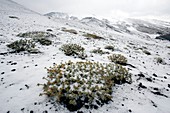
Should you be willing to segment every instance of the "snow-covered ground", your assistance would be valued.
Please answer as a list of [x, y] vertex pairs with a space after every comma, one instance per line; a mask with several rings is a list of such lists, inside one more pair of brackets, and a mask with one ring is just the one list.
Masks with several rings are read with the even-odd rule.
[[[133, 22], [127, 20], [121, 24], [115, 23], [111, 23], [113, 29], [106, 27], [108, 25], [98, 25], [99, 21], [95, 22], [85, 21], [85, 24], [78, 20], [56, 19], [50, 19], [47, 17], [27, 9], [20, 5], [10, 0], [0, 0], [0, 53], [8, 52], [9, 48], [5, 45], [22, 38], [16, 36], [17, 34], [32, 31], [45, 31], [48, 29], [52, 29], [51, 33], [57, 36], [55, 37], [51, 37], [52, 45], [48, 46], [37, 45], [42, 53], [38, 54], [27, 54], [21, 53], [15, 54], [0, 55], [0, 113], [27, 113], [31, 112], [38, 113], [46, 112], [51, 113], [68, 113], [69, 111], [61, 105], [56, 104], [45, 96], [38, 96], [43, 91], [41, 86], [37, 86], [37, 83], [43, 83], [47, 82], [41, 78], [48, 76], [45, 67], [53, 66], [53, 64], [71, 60], [74, 61], [83, 61], [80, 59], [69, 56], [65, 56], [63, 52], [59, 50], [62, 44], [71, 43], [79, 44], [84, 47], [88, 56], [86, 60], [91, 61], [98, 61], [102, 63], [107, 63], [111, 62], [107, 59], [108, 54], [100, 55], [89, 52], [94, 49], [99, 48], [110, 53], [119, 53], [127, 57], [129, 65], [130, 64], [136, 67], [125, 66], [132, 74], [132, 84], [116, 85], [113, 89], [113, 101], [97, 109], [92, 109], [92, 110], [83, 108], [79, 111], [97, 113], [126, 113], [130, 112], [135, 113], [170, 113], [170, 61], [170, 49], [166, 46], [170, 46], [169, 41], [157, 40], [154, 38], [158, 35], [141, 32], [137, 30], [135, 24], [138, 21]], [[83, 36], [83, 32], [88, 33], [94, 33], [105, 38], [100, 40], [90, 39], [90, 40]], [[170, 23], [156, 20], [158, 21], [152, 21], [151, 23], [161, 27], [170, 27]], [[63, 26], [64, 28], [77, 30], [78, 34], [73, 34], [62, 31]], [[105, 45], [111, 45], [115, 46], [115, 51], [104, 50]], [[160, 57], [164, 60], [165, 64], [157, 64], [155, 58]], [[151, 55], [147, 55], [140, 49], [143, 48], [151, 53]], [[19, 18], [9, 18], [9, 16], [14, 16]]]

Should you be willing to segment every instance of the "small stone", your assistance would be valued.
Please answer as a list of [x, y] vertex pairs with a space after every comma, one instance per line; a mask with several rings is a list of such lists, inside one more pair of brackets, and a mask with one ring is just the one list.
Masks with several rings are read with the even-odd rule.
[[31, 110], [30, 113], [34, 113], [35, 112]]
[[10, 111], [7, 111], [7, 113], [10, 113]]
[[22, 108], [21, 111], [22, 111], [26, 108]]
[[168, 84], [169, 89], [170, 88], [170, 84]]
[[141, 83], [140, 82], [138, 86], [145, 89], [148, 87], [145, 86]]
[[167, 79], [166, 75], [165, 77], [164, 75], [164, 79]]
[[152, 79], [150, 78], [146, 78], [146, 80], [149, 80], [147, 81], [152, 82]]
[[13, 63], [10, 64], [12, 65], [16, 65], [18, 63], [15, 62]]
[[158, 90], [158, 88], [153, 88], [154, 90]]
[[4, 72], [1, 73], [2, 75], [6, 73]]
[[12, 71], [16, 71], [16, 69], [12, 69], [11, 71], [14, 72]]
[[156, 77], [158, 76], [154, 73], [153, 76]]
[[42, 112], [44, 113], [48, 113], [48, 111], [46, 110], [44, 111]]
[[127, 111], [132, 112], [132, 110], [130, 109]]
[[77, 111], [77, 113], [83, 113], [83, 111]]
[[28, 90], [29, 88], [29, 87], [26, 83], [25, 86]]
[[121, 105], [124, 106], [124, 104]]
[[145, 75], [141, 73], [137, 75], [140, 77], [145, 77]]

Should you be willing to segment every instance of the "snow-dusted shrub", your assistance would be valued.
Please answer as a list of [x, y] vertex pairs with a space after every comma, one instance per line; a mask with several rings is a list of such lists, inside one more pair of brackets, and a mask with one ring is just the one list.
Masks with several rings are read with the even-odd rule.
[[57, 37], [55, 35], [48, 32], [38, 31], [31, 31], [33, 32], [20, 33], [17, 35], [18, 37], [29, 38], [44, 38], [53, 37]]
[[109, 56], [108, 55], [108, 59], [112, 62], [120, 64], [126, 64], [127, 62], [127, 58], [120, 54], [113, 54]]
[[114, 46], [108, 45], [104, 47], [106, 48], [104, 49], [107, 49], [113, 51], [114, 51]]
[[165, 64], [164, 60], [160, 57], [157, 57], [155, 58], [157, 63], [164, 64]]
[[46, 38], [34, 38], [33, 40], [36, 42], [38, 42], [42, 45], [44, 45], [48, 46], [52, 44], [52, 41]]
[[8, 47], [15, 50], [16, 52], [27, 51], [29, 52], [30, 51], [35, 48], [35, 43], [33, 41], [29, 40], [25, 40], [21, 39], [22, 40], [18, 40], [14, 42], [12, 42], [12, 43], [7, 45], [7, 47]]
[[96, 108], [105, 104], [109, 102], [112, 98], [112, 88], [115, 83], [124, 83], [131, 80], [131, 76], [130, 75], [126, 69], [119, 65], [108, 63], [110, 64], [104, 64], [97, 62], [88, 62], [90, 61], [82, 62], [76, 62], [76, 63], [69, 61], [69, 62], [58, 64], [60, 65], [54, 65], [54, 66], [47, 69], [48, 75], [48, 76], [43, 78], [47, 80], [47, 83], [43, 84], [43, 86], [44, 94], [50, 97], [54, 97], [58, 103], [65, 105], [64, 106], [71, 111], [74, 111], [79, 109], [84, 106], [87, 106], [91, 108], [95, 107]]
[[68, 55], [66, 56], [72, 56], [70, 55], [75, 56], [79, 56], [77, 57], [82, 58], [87, 57], [85, 53], [84, 52], [85, 49], [83, 49], [85, 48], [77, 44], [63, 44], [60, 49], [60, 50], [64, 52], [64, 54]]
[[102, 54], [100, 55], [105, 54], [109, 53], [102, 50], [100, 49], [102, 48], [96, 48], [98, 49], [94, 49], [90, 52], [97, 54]]
[[87, 34], [83, 34], [83, 36], [87, 37], [88, 39], [92, 39], [90, 38], [95, 39], [105, 39], [103, 37], [99, 36], [98, 36], [95, 34], [85, 33]]
[[72, 29], [69, 29], [63, 28], [62, 31], [74, 34], [78, 34], [76, 30]]

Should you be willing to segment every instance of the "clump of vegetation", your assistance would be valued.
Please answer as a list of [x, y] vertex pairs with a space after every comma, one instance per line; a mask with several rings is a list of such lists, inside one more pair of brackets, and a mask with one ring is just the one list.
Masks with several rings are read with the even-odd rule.
[[151, 54], [149, 51], [145, 50], [143, 50], [143, 54], [144, 53], [148, 55], [152, 55]]
[[105, 50], [106, 49], [113, 51], [114, 51], [115, 47], [114, 49], [114, 46], [108, 45], [109, 46], [105, 46]]
[[109, 53], [102, 50], [100, 49], [102, 48], [96, 48], [98, 49], [94, 49], [90, 52], [97, 54], [102, 54], [100, 55], [104, 54], [108, 54]]
[[64, 52], [64, 54], [66, 54], [68, 56], [78, 56], [80, 58], [84, 59], [86, 56], [87, 58], [87, 56], [84, 51], [85, 50], [84, 47], [81, 46], [77, 44], [65, 44], [61, 46], [60, 50]]
[[72, 29], [69, 29], [63, 28], [62, 31], [74, 34], [78, 34], [76, 30]]
[[112, 98], [112, 88], [115, 83], [117, 83], [121, 84], [127, 82], [125, 81], [131, 82], [131, 77], [127, 70], [120, 65], [111, 64], [111, 63], [107, 64], [103, 64], [98, 62], [88, 62], [90, 61], [82, 62], [76, 62], [76, 63], [69, 61], [69, 62], [58, 64], [60, 65], [54, 65], [54, 66], [47, 69], [48, 75], [48, 76], [43, 78], [48, 82], [44, 84], [37, 84], [39, 85], [43, 85], [44, 94], [50, 97], [54, 97], [58, 103], [64, 105], [67, 109], [71, 111], [75, 111], [83, 107], [84, 106], [88, 106], [88, 108], [95, 108], [95, 109], [109, 102]]
[[83, 34], [83, 36], [87, 37], [89, 39], [105, 39], [102, 37], [98, 36], [95, 34], [85, 33], [87, 34]]
[[52, 44], [52, 41], [46, 38], [34, 38], [33, 40], [36, 42], [38, 42], [42, 45], [44, 45], [48, 46]]
[[30, 52], [30, 54], [33, 50], [35, 53], [35, 43], [33, 41], [29, 40], [25, 40], [21, 39], [22, 40], [18, 40], [14, 42], [12, 42], [12, 43], [7, 45], [7, 47], [8, 47], [15, 50], [15, 52], [20, 53], [18, 52], [25, 51]]
[[155, 58], [157, 63], [164, 64], [164, 60], [160, 57], [156, 57], [158, 58]]
[[127, 58], [120, 54], [113, 54], [109, 56], [108, 55], [108, 59], [112, 62], [119, 64], [127, 64]]
[[44, 38], [55, 37], [57, 36], [48, 32], [38, 31], [34, 31], [32, 32], [20, 33], [17, 35], [18, 37], [29, 38]]

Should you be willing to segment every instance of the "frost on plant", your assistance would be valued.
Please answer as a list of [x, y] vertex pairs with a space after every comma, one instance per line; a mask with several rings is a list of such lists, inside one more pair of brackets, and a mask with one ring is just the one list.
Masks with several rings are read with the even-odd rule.
[[104, 49], [107, 49], [113, 51], [114, 51], [114, 46], [109, 45], [104, 47], [106, 48]]
[[160, 64], [165, 64], [165, 62], [161, 57], [157, 57], [155, 58], [157, 63]]
[[48, 46], [52, 44], [52, 41], [46, 38], [34, 38], [33, 40], [36, 42], [38, 42], [42, 45], [44, 45]]
[[31, 52], [35, 47], [35, 43], [32, 42], [34, 41], [28, 40], [24, 40], [20, 39], [22, 40], [16, 40], [18, 41], [12, 42], [12, 43], [7, 45], [7, 47], [8, 47], [15, 50], [17, 53], [18, 51], [18, 53], [22, 51], [26, 51]]
[[131, 80], [131, 76], [130, 75], [126, 69], [119, 65], [113, 64], [104, 64], [97, 62], [88, 62], [90, 61], [82, 62], [76, 62], [76, 63], [69, 61], [69, 62], [58, 64], [60, 65], [54, 65], [54, 66], [47, 69], [48, 75], [45, 79], [47, 80], [47, 83], [43, 84], [43, 86], [44, 94], [50, 97], [55, 97], [56, 101], [65, 106], [68, 110], [72, 111], [76, 111], [84, 106], [88, 106], [91, 108], [97, 108], [109, 102], [112, 98], [112, 87], [113, 87], [115, 83], [117, 83], [121, 84]]
[[63, 28], [62, 31], [74, 34], [78, 34], [76, 30], [72, 29], [69, 29]]
[[98, 49], [94, 49], [90, 52], [97, 54], [102, 54], [100, 55], [105, 54], [109, 53], [104, 51], [100, 48], [96, 48]]
[[31, 32], [20, 33], [16, 36], [26, 38], [44, 38], [53, 37], [57, 37], [55, 35], [48, 32], [38, 31], [33, 31]]
[[113, 54], [109, 56], [108, 55], [108, 59], [112, 62], [120, 64], [126, 64], [127, 62], [127, 58], [120, 54]]
[[84, 52], [85, 49], [81, 46], [77, 44], [65, 44], [61, 46], [60, 50], [64, 52], [64, 54], [66, 54], [68, 56], [78, 56], [80, 58], [85, 59], [87, 57], [85, 53]]
[[103, 37], [99, 36], [95, 35], [97, 34], [92, 34], [88, 33], [87, 34], [83, 34], [83, 36], [87, 37], [87, 39], [105, 39]]

